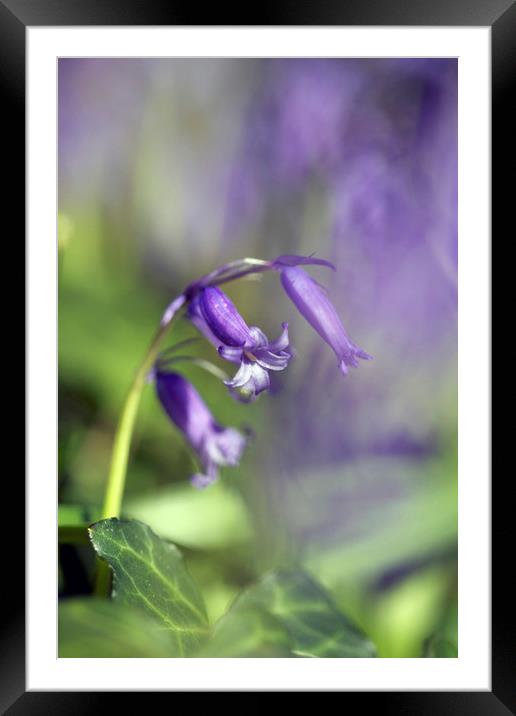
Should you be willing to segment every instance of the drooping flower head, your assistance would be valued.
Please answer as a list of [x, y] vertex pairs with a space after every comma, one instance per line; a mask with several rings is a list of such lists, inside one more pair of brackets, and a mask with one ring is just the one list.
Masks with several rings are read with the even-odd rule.
[[277, 258], [275, 262], [280, 273], [283, 287], [288, 296], [302, 315], [327, 344], [332, 348], [338, 358], [340, 371], [346, 376], [349, 366], [358, 367], [358, 358], [369, 361], [372, 357], [353, 343], [350, 339], [335, 308], [328, 297], [326, 290], [320, 285], [305, 271], [299, 267], [298, 263], [320, 263], [333, 267], [329, 262], [311, 259], [304, 260], [299, 257], [286, 256]]
[[371, 356], [354, 344], [347, 334], [339, 317], [324, 288], [302, 269], [300, 265], [320, 265], [335, 269], [329, 261], [311, 256], [282, 255], [271, 261], [249, 258], [238, 260], [224, 265], [190, 284], [181, 295], [167, 309], [162, 320], [162, 325], [166, 325], [183, 304], [187, 304], [187, 316], [198, 329], [217, 349], [221, 357], [240, 366], [232, 380], [225, 382], [237, 398], [251, 401], [270, 387], [269, 371], [281, 371], [285, 369], [292, 355], [289, 349], [288, 325], [283, 322], [281, 335], [274, 341], [269, 341], [266, 335], [256, 326], [248, 326], [230, 299], [220, 288], [220, 284], [240, 278], [250, 274], [268, 271], [279, 271], [285, 291], [298, 310], [336, 354], [342, 374], [347, 374], [349, 366], [357, 367], [358, 359], [369, 360]]
[[165, 412], [183, 434], [196, 454], [203, 470], [193, 475], [191, 481], [195, 487], [203, 488], [215, 481], [218, 477], [218, 467], [238, 465], [247, 440], [237, 429], [223, 427], [217, 423], [211, 412], [195, 388], [188, 380], [178, 373], [162, 370], [158, 365], [153, 372], [158, 397]]
[[224, 383], [242, 400], [252, 401], [262, 392], [268, 389], [270, 385], [269, 371], [280, 371], [286, 368], [291, 355], [288, 351], [288, 325], [283, 322], [281, 335], [274, 341], [269, 341], [266, 335], [256, 326], [248, 326], [228, 296], [218, 286], [207, 286], [201, 290], [190, 303], [187, 315], [200, 332], [216, 347], [221, 357], [240, 366], [233, 379]]
[[[184, 291], [169, 304], [162, 317], [159, 336], [165, 330], [179, 310], [186, 306], [186, 316], [215, 347], [222, 358], [240, 366], [232, 380], [223, 379], [235, 397], [250, 402], [270, 387], [269, 371], [283, 371], [291, 358], [287, 323], [282, 324], [282, 334], [274, 341], [270, 341], [258, 327], [248, 325], [228, 296], [220, 288], [220, 284], [254, 273], [269, 271], [279, 271], [284, 289], [298, 310], [337, 355], [342, 373], [347, 374], [349, 366], [357, 367], [359, 358], [366, 360], [372, 358], [350, 340], [325, 289], [299, 266], [313, 264], [335, 268], [330, 262], [310, 256], [282, 255], [271, 261], [249, 258], [238, 260], [221, 266], [188, 285]], [[204, 471], [192, 477], [193, 484], [198, 487], [205, 487], [217, 478], [220, 465], [237, 465], [245, 445], [245, 438], [239, 431], [219, 425], [194, 387], [182, 376], [169, 370], [167, 366], [185, 356], [174, 356], [167, 358], [161, 353], [150, 375], [156, 382], [158, 396], [166, 413], [181, 431], [197, 454]], [[187, 356], [200, 364], [204, 361]], [[182, 344], [178, 344], [166, 353]]]

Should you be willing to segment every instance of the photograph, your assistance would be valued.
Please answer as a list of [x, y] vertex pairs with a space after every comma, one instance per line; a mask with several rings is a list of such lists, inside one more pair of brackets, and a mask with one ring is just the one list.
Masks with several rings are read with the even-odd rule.
[[457, 658], [458, 250], [458, 58], [61, 57], [57, 62], [58, 234], [58, 658]]

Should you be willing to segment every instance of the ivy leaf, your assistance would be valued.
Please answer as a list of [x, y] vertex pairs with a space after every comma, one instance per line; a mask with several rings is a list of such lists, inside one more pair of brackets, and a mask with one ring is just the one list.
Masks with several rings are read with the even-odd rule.
[[156, 658], [173, 656], [175, 646], [170, 637], [156, 622], [145, 615], [141, 610], [125, 605], [117, 604], [108, 600], [88, 597], [66, 600], [59, 603], [59, 625], [58, 629], [59, 641], [58, 654], [59, 658], [79, 657], [84, 658], [142, 657]]
[[291, 642], [289, 634], [280, 621], [263, 610], [252, 606], [237, 605], [219, 620], [215, 626], [212, 637], [196, 656], [201, 658], [212, 657], [224, 658], [233, 657], [263, 657], [274, 658], [291, 656]]
[[114, 575], [112, 597], [118, 602], [138, 607], [156, 620], [158, 624], [172, 636], [176, 652], [170, 655], [185, 656], [203, 640], [209, 630], [205, 606], [199, 590], [187, 571], [181, 554], [174, 545], [161, 539], [145, 524], [135, 520], [125, 521], [112, 518], [95, 523], [89, 529], [90, 538], [96, 553], [112, 567]]
[[260, 584], [250, 590], [243, 598], [247, 604], [253, 604], [261, 607], [274, 616], [284, 625], [291, 637], [293, 654], [298, 656], [321, 657], [373, 657], [377, 654], [374, 645], [335, 605], [328, 592], [305, 572], [300, 570], [281, 570], [265, 577]]
[[[217, 649], [222, 649], [227, 656], [250, 655], [255, 656], [268, 649], [276, 649], [283, 652], [288, 647], [290, 656], [323, 657], [360, 657], [367, 658], [377, 656], [374, 645], [335, 605], [327, 591], [302, 570], [281, 570], [268, 575], [255, 586], [251, 587], [238, 597], [229, 611], [216, 625], [213, 638], [206, 648], [207, 653], [217, 655]], [[237, 646], [244, 654], [235, 653]], [[231, 638], [236, 638], [236, 645], [231, 643]], [[246, 648], [251, 652], [245, 654]]]

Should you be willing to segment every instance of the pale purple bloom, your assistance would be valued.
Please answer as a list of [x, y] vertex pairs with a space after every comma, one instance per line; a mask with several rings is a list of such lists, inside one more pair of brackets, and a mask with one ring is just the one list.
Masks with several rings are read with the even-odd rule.
[[275, 341], [270, 341], [259, 327], [248, 325], [229, 298], [217, 285], [256, 272], [279, 271], [284, 289], [304, 317], [327, 343], [332, 347], [338, 358], [341, 371], [346, 375], [349, 366], [357, 367], [359, 358], [366, 360], [372, 358], [350, 340], [335, 309], [328, 298], [325, 290], [299, 266], [314, 264], [336, 269], [331, 262], [311, 256], [284, 254], [271, 261], [248, 258], [226, 264], [190, 284], [181, 295], [170, 304], [162, 318], [162, 325], [166, 325], [183, 304], [187, 303], [187, 317], [208, 340], [216, 347], [220, 356], [226, 360], [238, 364], [239, 369], [232, 380], [224, 381], [234, 396], [241, 400], [252, 401], [262, 392], [270, 388], [269, 371], [281, 371], [286, 368], [292, 355], [289, 345], [288, 324], [282, 323], [283, 332]]
[[228, 296], [217, 285], [204, 288], [191, 300], [188, 310], [188, 317], [198, 329], [217, 349], [221, 357], [240, 366], [233, 379], [225, 382], [235, 396], [246, 401], [254, 400], [260, 393], [268, 389], [270, 385], [269, 371], [280, 371], [286, 368], [291, 355], [288, 351], [288, 325], [283, 322], [281, 335], [274, 341], [269, 341], [266, 335], [257, 326], [248, 326]]
[[339, 317], [324, 288], [317, 283], [311, 276], [302, 269], [294, 265], [285, 265], [281, 270], [281, 278], [282, 284], [287, 294], [301, 314], [323, 339], [334, 351], [339, 361], [339, 366], [342, 373], [347, 374], [349, 366], [358, 367], [357, 357], [368, 361], [372, 357], [354, 344], [349, 338]]
[[215, 481], [218, 477], [218, 467], [238, 465], [246, 442], [245, 437], [235, 428], [225, 428], [219, 425], [197, 391], [191, 383], [178, 373], [165, 371], [157, 367], [154, 373], [158, 397], [166, 413], [183, 434], [190, 445], [197, 455], [203, 471], [192, 475], [191, 482], [196, 488], [203, 488]]

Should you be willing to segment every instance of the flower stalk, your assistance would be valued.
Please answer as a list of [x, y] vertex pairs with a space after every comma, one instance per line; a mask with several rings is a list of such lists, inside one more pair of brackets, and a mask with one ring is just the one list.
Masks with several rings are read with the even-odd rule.
[[[115, 434], [104, 500], [100, 519], [106, 519], [120, 516], [121, 508], [125, 487], [128, 461], [131, 442], [142, 392], [147, 380], [147, 375], [152, 368], [169, 327], [178, 311], [185, 302], [183, 294], [169, 307], [167, 321], [162, 321], [134, 377], [122, 409]], [[111, 577], [110, 567], [104, 562], [99, 562], [96, 579], [95, 593], [100, 596], [106, 596], [109, 592]]]

